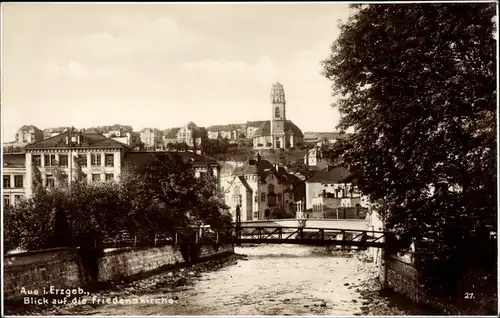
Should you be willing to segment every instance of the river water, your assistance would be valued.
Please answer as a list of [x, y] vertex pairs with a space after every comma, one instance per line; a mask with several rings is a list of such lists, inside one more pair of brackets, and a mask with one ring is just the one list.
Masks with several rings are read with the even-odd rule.
[[[325, 248], [319, 248], [295, 245], [260, 245], [253, 247], [235, 248], [235, 253], [248, 255], [245, 258], [216, 270], [190, 274], [181, 286], [164, 286], [139, 295], [150, 299], [175, 298], [175, 303], [148, 304], [116, 303], [93, 306], [92, 310], [79, 311], [78, 314], [87, 315], [348, 315], [359, 314], [362, 303], [361, 295], [352, 286], [374, 275], [375, 270], [367, 271], [367, 265], [354, 257], [339, 257], [325, 252]], [[138, 294], [122, 295], [122, 298], [138, 297]]]
[[[30, 313], [49, 315], [97, 315], [101, 316], [116, 315], [244, 315], [391, 315], [426, 314], [418, 308], [403, 308], [389, 297], [379, 295], [376, 279], [378, 269], [371, 263], [364, 262], [357, 256], [335, 256], [325, 248], [296, 245], [260, 245], [252, 247], [236, 247], [235, 252], [243, 256], [232, 256], [227, 260], [211, 261], [186, 268], [164, 273], [131, 283], [118, 283], [113, 288], [95, 293], [87, 297], [87, 304], [72, 304]], [[145, 302], [138, 302], [139, 298], [149, 300]], [[99, 299], [109, 301], [103, 304]]]

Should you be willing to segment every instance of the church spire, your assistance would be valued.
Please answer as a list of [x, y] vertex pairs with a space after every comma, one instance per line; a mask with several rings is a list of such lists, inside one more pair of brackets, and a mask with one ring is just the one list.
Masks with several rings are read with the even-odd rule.
[[283, 86], [278, 82], [276, 82], [276, 83], [272, 85], [271, 94], [271, 103], [274, 104], [285, 104], [285, 96]]

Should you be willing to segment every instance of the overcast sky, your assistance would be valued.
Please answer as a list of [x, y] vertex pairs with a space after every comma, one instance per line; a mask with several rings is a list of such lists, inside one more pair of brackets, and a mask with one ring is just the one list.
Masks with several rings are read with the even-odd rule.
[[321, 61], [328, 57], [331, 44], [339, 34], [338, 19], [345, 20], [349, 11], [346, 4], [325, 3], [241, 4], [131, 4], [87, 4], [3, 3], [2, 54], [2, 128], [4, 141], [12, 140], [17, 129], [24, 124], [33, 124], [41, 129], [57, 126], [74, 126], [79, 128], [116, 123], [133, 126], [136, 131], [146, 127], [166, 128], [182, 126], [192, 121], [201, 126], [269, 119], [271, 115], [270, 98], [271, 85], [277, 81], [283, 84], [287, 101], [287, 118], [292, 120], [304, 131], [332, 131], [338, 121], [338, 112], [330, 106], [332, 100], [330, 82], [321, 75]]

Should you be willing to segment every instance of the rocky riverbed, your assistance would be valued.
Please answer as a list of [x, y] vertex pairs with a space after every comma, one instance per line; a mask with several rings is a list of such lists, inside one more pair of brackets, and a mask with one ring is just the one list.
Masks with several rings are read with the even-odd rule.
[[[390, 315], [426, 314], [422, 310], [407, 302], [385, 292], [381, 292], [378, 280], [378, 270], [363, 252], [351, 252], [347, 253], [320, 248], [300, 246], [257, 246], [237, 248], [237, 254], [223, 259], [212, 260], [163, 272], [140, 280], [115, 282], [100, 290], [94, 291], [88, 296], [80, 297], [80, 302], [59, 305], [6, 307], [6, 312], [11, 315], [212, 315]], [[137, 304], [97, 303], [91, 299], [121, 299], [127, 301], [141, 297], [156, 299], [166, 299], [168, 303], [160, 304]]]

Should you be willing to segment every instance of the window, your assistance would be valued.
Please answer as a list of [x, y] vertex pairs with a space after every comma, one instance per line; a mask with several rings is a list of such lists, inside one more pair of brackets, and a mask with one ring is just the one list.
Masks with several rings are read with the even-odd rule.
[[207, 173], [205, 172], [200, 172], [200, 177], [201, 179], [205, 178]]
[[270, 193], [274, 193], [274, 185], [273, 184], [269, 184], [268, 187], [268, 192]]
[[237, 194], [233, 195], [233, 204], [236, 205], [240, 205], [241, 207], [241, 195], [235, 195]]
[[253, 198], [255, 199], [255, 203], [258, 203], [258, 196], [257, 195]]
[[32, 158], [32, 162], [36, 167], [40, 167], [41, 165], [41, 155], [33, 155]]
[[254, 219], [258, 219], [258, 211], [254, 211], [253, 213], [253, 217]]
[[3, 200], [4, 206], [9, 206], [10, 204], [10, 196], [8, 195], [4, 195]]
[[56, 163], [55, 154], [46, 154], [45, 157], [45, 166], [48, 167], [53, 167], [55, 164]]
[[60, 154], [59, 157], [59, 165], [62, 167], [67, 167], [68, 165], [68, 155], [66, 155]]
[[46, 187], [52, 188], [55, 187], [55, 179], [51, 176], [53, 175], [47, 175], [46, 178]]
[[85, 154], [79, 154], [78, 157], [78, 162], [81, 167], [87, 167], [87, 155]]
[[3, 188], [6, 189], [11, 187], [10, 182], [10, 175], [4, 175], [3, 178]]
[[240, 188], [239, 186], [235, 186], [234, 190], [233, 191], [234, 195], [240, 195]]
[[16, 204], [20, 202], [22, 197], [22, 195], [15, 195], [14, 198], [14, 203]]
[[263, 191], [263, 193], [261, 193], [261, 202], [265, 202], [265, 199], [266, 195]]
[[98, 154], [94, 153], [92, 154], [91, 155], [91, 165], [94, 166], [101, 166], [101, 154]]
[[23, 175], [15, 175], [14, 178], [14, 184], [15, 188], [23, 188]]
[[113, 167], [114, 165], [114, 155], [112, 154], [105, 154], [105, 166], [108, 167]]
[[92, 174], [92, 181], [96, 182], [100, 181], [100, 174]]
[[105, 174], [105, 180], [108, 181], [113, 181], [114, 179], [114, 174], [110, 174], [109, 173]]
[[276, 118], [280, 118], [280, 111], [279, 107], [276, 107], [275, 110], [275, 116]]

